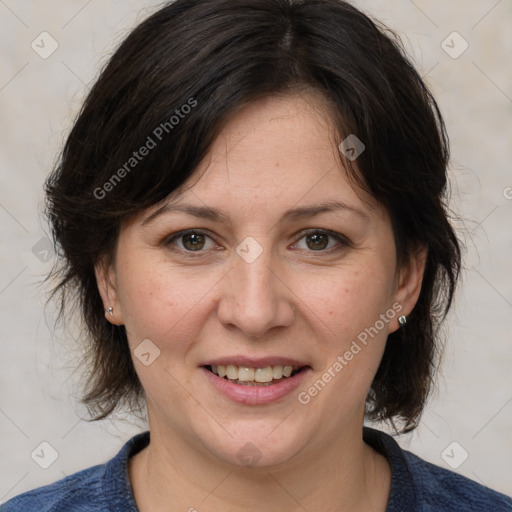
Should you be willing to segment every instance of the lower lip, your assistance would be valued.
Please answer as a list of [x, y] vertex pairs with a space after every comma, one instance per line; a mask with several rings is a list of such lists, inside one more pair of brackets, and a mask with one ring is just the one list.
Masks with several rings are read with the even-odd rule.
[[200, 367], [209, 381], [217, 390], [230, 399], [236, 402], [247, 405], [263, 405], [275, 402], [289, 394], [299, 386], [309, 372], [310, 368], [303, 369], [292, 377], [284, 378], [279, 382], [268, 386], [246, 386], [237, 384], [220, 377], [204, 367]]

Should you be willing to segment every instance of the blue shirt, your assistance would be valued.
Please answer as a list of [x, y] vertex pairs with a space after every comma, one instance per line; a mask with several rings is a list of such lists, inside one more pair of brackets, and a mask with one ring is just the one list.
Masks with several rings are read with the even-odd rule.
[[[458, 474], [426, 462], [415, 455], [401, 448], [392, 437], [380, 431], [364, 427], [363, 434], [364, 441], [386, 457], [391, 465], [392, 477], [391, 490], [386, 512], [512, 512], [512, 498], [492, 490]], [[0, 507], [0, 512], [139, 512], [134, 499], [128, 473], [128, 459], [147, 446], [150, 440], [150, 432], [146, 431], [135, 436], [125, 443], [116, 456], [104, 464], [94, 466], [71, 475], [52, 484], [35, 489], [16, 496]]]

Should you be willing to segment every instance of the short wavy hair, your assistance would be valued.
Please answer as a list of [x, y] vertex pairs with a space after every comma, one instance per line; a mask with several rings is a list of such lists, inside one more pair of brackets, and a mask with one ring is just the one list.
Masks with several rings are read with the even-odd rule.
[[[398, 36], [343, 0], [177, 0], [164, 6], [136, 27], [113, 54], [86, 98], [57, 162], [45, 185], [47, 196], [46, 212], [59, 259], [51, 274], [57, 281], [51, 292], [62, 297], [59, 319], [70, 304], [79, 308], [85, 329], [84, 339], [87, 349], [81, 362], [89, 372], [80, 397], [94, 421], [106, 417], [122, 406], [141, 412], [145, 394], [133, 365], [124, 326], [112, 326], [106, 319], [93, 268], [100, 259], [113, 259], [121, 224], [143, 209], [158, 203], [184, 184], [200, 163], [230, 116], [246, 105], [265, 96], [314, 89], [324, 96], [338, 141], [353, 133], [367, 146], [354, 165], [339, 152], [348, 175], [386, 208], [390, 215], [397, 251], [397, 264], [402, 266], [419, 246], [428, 250], [420, 296], [405, 327], [389, 335], [383, 356], [366, 401], [367, 418], [402, 422], [404, 432], [415, 428], [432, 385], [439, 354], [439, 328], [451, 305], [461, 266], [461, 248], [449, 220], [447, 170], [450, 152], [445, 126], [436, 101], [407, 56]], [[125, 163], [158, 132], [158, 143], [129, 173]]]

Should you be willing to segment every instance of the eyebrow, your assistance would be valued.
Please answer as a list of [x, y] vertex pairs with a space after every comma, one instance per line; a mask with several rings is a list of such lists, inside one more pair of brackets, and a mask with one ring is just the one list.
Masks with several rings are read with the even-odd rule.
[[[289, 221], [291, 222], [315, 216], [323, 213], [337, 211], [347, 211], [366, 221], [369, 221], [369, 216], [361, 209], [340, 201], [329, 201], [311, 205], [290, 209], [285, 212], [281, 218], [281, 221]], [[168, 204], [163, 206], [145, 219], [141, 224], [144, 226], [150, 223], [156, 218], [166, 213], [176, 211], [185, 213], [200, 218], [222, 223], [226, 225], [230, 224], [229, 217], [220, 210], [212, 207], [207, 207], [182, 204]]]

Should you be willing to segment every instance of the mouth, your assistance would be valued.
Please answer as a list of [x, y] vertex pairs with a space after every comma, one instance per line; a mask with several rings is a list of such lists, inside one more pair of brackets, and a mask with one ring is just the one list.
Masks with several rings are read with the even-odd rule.
[[307, 380], [309, 375], [313, 370], [306, 361], [275, 355], [255, 358], [247, 355], [240, 354], [206, 361], [199, 368], [209, 384], [208, 388], [218, 396], [222, 396], [232, 401], [243, 405], [262, 406], [274, 403], [278, 404], [285, 400], [290, 400], [294, 396], [293, 392]]
[[302, 372], [310, 368], [309, 366], [277, 365], [256, 368], [247, 366], [237, 366], [232, 364], [224, 365], [219, 364], [217, 365], [205, 365], [203, 367], [213, 374], [233, 384], [250, 387], [262, 387], [273, 386], [293, 377]]

